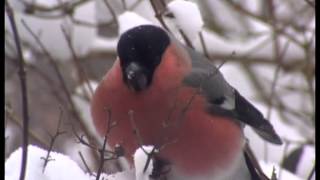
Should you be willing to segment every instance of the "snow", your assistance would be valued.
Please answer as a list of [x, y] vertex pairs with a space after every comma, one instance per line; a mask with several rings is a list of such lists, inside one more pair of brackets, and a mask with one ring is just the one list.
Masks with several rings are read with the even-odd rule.
[[[15, 13], [16, 22], [19, 33], [21, 37], [35, 47], [40, 51], [41, 51], [39, 46], [31, 35], [21, 23], [22, 18], [26, 23], [32, 30], [35, 34], [41, 34], [39, 36], [42, 42], [49, 51], [52, 56], [58, 59], [65, 59], [71, 56], [70, 51], [66, 43], [62, 33], [60, 27], [63, 22], [63, 19], [53, 19], [48, 20], [26, 15], [25, 14]], [[12, 32], [9, 21], [8, 20], [7, 15], [5, 15], [5, 28]]]
[[137, 149], [134, 155], [134, 159], [136, 178], [138, 180], [149, 180], [149, 175], [151, 175], [153, 167], [153, 164], [152, 159], [151, 159], [145, 172], [144, 171], [147, 161], [149, 157], [148, 157], [147, 153], [151, 153], [154, 148], [154, 146], [142, 146], [141, 148]]
[[[76, 54], [79, 56], [84, 55], [90, 52], [90, 48], [96, 36], [96, 31], [95, 27], [92, 27], [74, 24], [70, 24], [70, 26], [72, 30], [72, 40], [73, 46], [76, 51]], [[95, 17], [95, 3], [94, 1], [90, 1], [87, 3], [85, 3], [77, 8], [76, 9], [74, 13], [74, 17], [75, 19], [94, 24], [97, 24]]]
[[[108, 175], [106, 174], [102, 174], [104, 175], [99, 177], [101, 177], [100, 180], [135, 180], [134, 173], [134, 171], [132, 170], [128, 170], [130, 171], [125, 171], [112, 174]], [[91, 180], [95, 180], [95, 177], [92, 177]]]
[[82, 84], [77, 87], [76, 88], [75, 92], [79, 95], [85, 96], [86, 93], [84, 92], [89, 92], [89, 96], [90, 95], [89, 99], [90, 98], [92, 98], [92, 97], [90, 93], [91, 92], [90, 89], [91, 87], [94, 92], [98, 85], [98, 82], [94, 80], [89, 80], [89, 84], [85, 82], [85, 83]]
[[23, 48], [22, 50], [22, 54], [24, 59], [26, 63], [34, 64], [36, 61], [36, 59], [32, 51], [33, 50], [31, 50], [27, 48]]
[[[270, 119], [272, 124], [274, 127], [276, 132], [283, 138], [293, 141], [300, 141], [302, 142], [306, 140], [295, 127], [287, 124], [280, 120], [281, 118], [277, 111], [272, 111]], [[315, 160], [315, 150], [314, 146], [305, 146], [303, 154], [299, 162], [297, 169], [297, 176], [301, 177], [302, 179], [306, 179], [314, 164]], [[260, 161], [263, 170], [268, 173], [270, 169], [266, 168], [266, 170], [264, 169], [265, 167], [262, 161], [264, 159], [265, 151], [264, 146], [265, 148], [265, 143], [251, 128], [247, 127], [245, 129], [245, 136], [249, 139], [249, 143], [255, 155]], [[285, 149], [285, 145], [280, 146], [274, 145], [267, 143], [267, 158], [265, 162], [276, 164], [281, 164], [282, 159], [285, 154], [284, 153]], [[253, 101], [256, 107], [265, 115], [267, 111], [267, 107], [256, 101]], [[286, 154], [287, 154], [299, 146], [293, 143], [293, 144], [289, 145]], [[288, 179], [284, 173], [281, 178], [282, 180]]]
[[[66, 18], [58, 18], [52, 19], [40, 18], [16, 12], [15, 15], [17, 27], [22, 38], [24, 40], [30, 43], [30, 44], [41, 52], [42, 51], [38, 44], [31, 35], [21, 23], [22, 18], [31, 29], [40, 39], [46, 48], [55, 59], [61, 61], [71, 59], [71, 53], [61, 29], [61, 26], [68, 27], [65, 29], [71, 30], [71, 37], [73, 44], [74, 49], [78, 55], [82, 55], [88, 52], [89, 47], [92, 43], [95, 36], [95, 29], [81, 26], [74, 25]], [[87, 3], [82, 6], [76, 11], [76, 15], [80, 17], [86, 17], [85, 21], [93, 21], [93, 15], [94, 9], [93, 3]], [[5, 28], [11, 32], [12, 32], [8, 18], [5, 14]], [[45, 1], [39, 1], [40, 4], [47, 2]], [[46, 6], [50, 6], [47, 3]]]
[[[56, 152], [51, 152], [50, 157], [51, 161], [49, 161], [43, 173], [44, 162], [43, 158], [47, 156], [47, 150], [45, 150], [33, 145], [28, 145], [28, 156], [26, 176], [25, 180], [33, 180], [37, 179], [46, 180], [68, 180], [72, 179], [87, 180], [91, 180], [95, 179], [95, 176], [91, 176], [83, 172], [76, 162], [75, 162], [67, 156]], [[152, 146], [142, 146], [141, 148], [137, 149], [134, 155], [134, 162], [136, 169], [127, 170], [125, 171], [107, 175], [107, 174], [102, 173], [100, 179], [117, 180], [150, 180], [149, 176], [152, 171], [152, 159], [145, 173], [143, 171], [148, 158], [148, 156], [145, 152], [150, 153], [154, 147]], [[18, 150], [14, 151], [6, 161], [5, 166], [5, 180], [17, 180], [19, 177], [21, 158], [22, 150], [20, 147]], [[273, 167], [275, 167], [277, 175], [279, 175], [279, 165], [272, 163], [267, 163], [263, 161], [260, 161], [262, 168], [266, 174], [270, 176], [272, 172]], [[303, 180], [285, 170], [282, 170], [281, 175], [281, 179], [299, 180]]]
[[[26, 180], [33, 180], [37, 179], [48, 180], [55, 180], [59, 179], [60, 180], [81, 179], [86, 180], [84, 179], [89, 179], [89, 175], [85, 174], [79, 166], [67, 156], [54, 152], [50, 152], [50, 157], [51, 161], [49, 161], [46, 167], [44, 172], [42, 172], [44, 164], [44, 160], [41, 158], [45, 158], [47, 154], [47, 151], [32, 145], [28, 145], [28, 156], [27, 163]], [[5, 164], [5, 180], [16, 180], [19, 178], [22, 149], [20, 148], [13, 152], [8, 159]]]
[[[265, 174], [266, 174], [270, 179], [274, 168], [275, 170], [276, 175], [279, 179], [279, 175], [282, 180], [303, 180], [303, 179], [296, 176], [288, 171], [284, 170], [285, 169], [280, 170], [279, 166], [277, 164], [271, 163], [267, 163], [263, 161], [260, 161], [259, 163], [261, 166]], [[281, 175], [280, 173], [281, 170]]]
[[[47, 154], [47, 150], [45, 150], [33, 145], [28, 145], [28, 155], [26, 176], [25, 180], [33, 180], [37, 179], [46, 180], [68, 180], [72, 179], [87, 180], [92, 180], [96, 178], [85, 173], [83, 171], [78, 165], [78, 164], [69, 157], [65, 155], [55, 152], [50, 152], [50, 157], [51, 161], [49, 161], [44, 171], [43, 170], [44, 162], [43, 158], [45, 158]], [[145, 152], [151, 153], [153, 146], [143, 146], [137, 150], [134, 156], [136, 171], [133, 169], [108, 175], [102, 173], [100, 179], [117, 180], [149, 180], [149, 176], [152, 170], [152, 161], [150, 161], [150, 165], [144, 174], [143, 170], [145, 165], [148, 157]], [[22, 150], [23, 149], [19, 148], [10, 155], [5, 164], [5, 180], [17, 180], [19, 177]]]
[[141, 16], [134, 12], [128, 11], [125, 12], [119, 16], [118, 15], [119, 29], [119, 34], [121, 34], [129, 29], [130, 29], [136, 26], [148, 24], [155, 24]]
[[[118, 34], [121, 34], [127, 30], [140, 25], [151, 24], [155, 24], [136, 13], [131, 11], [125, 11], [125, 12], [118, 16], [119, 30]], [[116, 51], [116, 50], [118, 39], [117, 37], [111, 38], [105, 38], [99, 37], [97, 36], [93, 41], [91, 48], [92, 51], [108, 51], [112, 52]]]
[[174, 0], [176, 1], [171, 1], [167, 6], [168, 10], [174, 15], [174, 24], [176, 24], [178, 29], [181, 29], [186, 35], [190, 41], [194, 41], [198, 36], [198, 35], [202, 28], [204, 23], [203, 22], [199, 9], [195, 3], [187, 1], [181, 0]]
[[[95, 176], [84, 173], [77, 163], [67, 156], [56, 152], [51, 152], [50, 157], [51, 161], [49, 161], [46, 167], [44, 172], [42, 172], [44, 164], [43, 158], [45, 158], [47, 154], [47, 150], [45, 150], [33, 145], [28, 145], [28, 156], [27, 165], [26, 176], [25, 180], [68, 180], [72, 179], [83, 180], [95, 180]], [[19, 180], [20, 171], [21, 167], [20, 166], [21, 160], [22, 150], [23, 149], [19, 148], [10, 155], [5, 164], [5, 180]], [[127, 171], [115, 173], [110, 175], [102, 173], [100, 177], [100, 180], [106, 179], [111, 180], [135, 180], [133, 170], [129, 170]]]
[[106, 38], [96, 37], [93, 42], [91, 47], [91, 51], [99, 51], [110, 52], [114, 52], [116, 49], [118, 39], [116, 38]]
[[[297, 167], [297, 174], [301, 177], [308, 177], [308, 176], [312, 169], [315, 164], [315, 147], [313, 146], [308, 145], [304, 146], [302, 155], [299, 161], [299, 163]], [[314, 177], [313, 179], [315, 179]]]

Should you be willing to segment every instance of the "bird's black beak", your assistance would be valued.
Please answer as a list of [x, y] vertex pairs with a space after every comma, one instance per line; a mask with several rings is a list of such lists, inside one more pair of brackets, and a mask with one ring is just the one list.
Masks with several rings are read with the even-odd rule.
[[129, 88], [130, 89], [134, 91], [139, 91], [143, 90], [147, 88], [147, 76], [145, 72], [143, 67], [141, 67], [138, 63], [134, 62], [132, 62], [126, 67], [125, 71], [126, 81]]

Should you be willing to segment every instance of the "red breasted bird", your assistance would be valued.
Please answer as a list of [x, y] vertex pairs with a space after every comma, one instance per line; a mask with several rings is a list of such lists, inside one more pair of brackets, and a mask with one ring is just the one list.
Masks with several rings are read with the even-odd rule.
[[226, 82], [219, 70], [202, 55], [182, 45], [168, 33], [159, 27], [151, 25], [143, 25], [131, 29], [122, 34], [119, 40], [117, 48], [118, 58], [99, 84], [94, 94], [91, 106], [91, 111], [95, 126], [98, 132], [104, 136], [110, 124], [115, 125], [108, 134], [108, 142], [112, 147], [118, 144], [122, 145], [126, 152], [126, 158], [132, 163], [132, 155], [140, 145], [152, 145], [160, 149], [157, 158], [170, 164], [171, 169], [168, 174], [168, 178], [175, 176], [175, 179], [195, 179], [200, 180], [211, 179], [254, 179], [258, 177], [263, 178], [255, 164], [244, 138], [243, 129], [244, 125], [249, 125], [264, 139], [275, 144], [282, 144], [281, 140], [274, 130], [272, 126], [254, 106], [242, 96], [239, 92]]

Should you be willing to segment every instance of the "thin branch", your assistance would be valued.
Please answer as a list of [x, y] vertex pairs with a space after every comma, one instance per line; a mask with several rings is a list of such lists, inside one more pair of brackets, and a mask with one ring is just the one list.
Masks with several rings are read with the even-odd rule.
[[56, 132], [54, 136], [51, 136], [51, 138], [49, 148], [48, 148], [46, 157], [44, 157], [40, 158], [44, 160], [43, 170], [42, 168], [42, 172], [43, 174], [47, 165], [50, 161], [54, 160], [55, 159], [51, 159], [50, 154], [53, 148], [53, 146], [55, 142], [58, 137], [59, 136], [66, 133], [66, 131], [60, 131], [60, 128], [62, 120], [63, 111], [61, 107], [58, 109], [60, 109], [60, 113], [58, 123], [56, 130]]
[[[61, 29], [66, 40], [69, 48], [71, 52], [73, 58], [72, 59], [77, 70], [80, 81], [85, 81], [89, 87], [90, 95], [87, 95], [87, 96], [89, 100], [91, 96], [92, 98], [93, 92], [94, 94], [93, 88], [92, 88], [87, 75], [85, 71], [81, 65], [79, 60], [76, 54], [74, 47], [73, 47], [71, 38], [70, 33], [68, 33], [66, 29], [62, 26], [61, 25]], [[86, 89], [85, 87], [84, 90], [85, 94], [87, 94]]]
[[111, 5], [110, 5], [108, 0], [103, 0], [104, 3], [108, 9], [111, 14], [113, 19], [112, 22], [114, 21], [118, 24], [117, 16]]
[[[248, 56], [250, 55], [257, 51], [257, 47], [254, 52], [254, 49], [250, 54], [240, 55], [236, 55], [232, 57], [234, 58], [227, 60], [230, 62], [242, 64], [249, 66], [258, 64], [269, 65], [273, 65], [275, 64], [274, 59], [267, 56], [262, 55]], [[289, 59], [286, 63], [279, 64], [281, 65], [281, 69], [285, 72], [289, 72], [302, 71], [302, 68], [305, 63], [305, 60], [299, 57], [294, 57]], [[110, 51], [100, 50], [93, 50], [87, 54], [79, 57], [80, 60], [87, 59], [97, 59], [104, 58], [107, 56], [113, 55], [116, 56], [115, 52]], [[216, 52], [212, 53], [210, 51], [209, 57], [210, 55], [210, 60], [220, 62], [224, 60], [226, 56], [230, 55], [229, 51], [225, 53]], [[266, 44], [262, 46], [268, 45], [267, 44], [267, 42], [263, 42]], [[266, 40], [270, 42], [270, 39]]]
[[[275, 88], [278, 78], [280, 70], [281, 65], [278, 65], [275, 71], [274, 79], [273, 80], [271, 86], [270, 98], [269, 103], [269, 108], [267, 109], [272, 109], [270, 108], [271, 106], [272, 99], [273, 97], [275, 92]], [[289, 40], [288, 40], [283, 50], [279, 55], [278, 60], [279, 64], [281, 64], [283, 60], [283, 58], [290, 44]], [[271, 114], [270, 110], [268, 110], [267, 117], [267, 119], [269, 119], [271, 115], [269, 114]]]
[[[77, 134], [77, 133], [74, 127], [72, 125], [72, 131], [75, 136], [77, 140], [77, 143], [79, 143], [85, 146], [86, 146], [91, 149], [95, 151], [99, 151], [99, 147], [98, 149], [97, 145], [93, 145], [85, 139], [86, 137], [85, 135], [81, 135]], [[113, 153], [112, 151], [106, 150], [104, 151], [107, 153]]]
[[78, 25], [89, 27], [95, 28], [100, 27], [107, 26], [105, 27], [110, 26], [115, 23], [113, 22], [115, 21], [105, 22], [101, 22], [97, 23], [89, 22], [75, 18], [74, 16], [69, 16], [72, 23]]
[[200, 31], [199, 34], [200, 39], [203, 50], [204, 55], [209, 59], [210, 59], [210, 54], [209, 56], [208, 50], [206, 46], [206, 43], [205, 43], [202, 31]]
[[90, 131], [87, 128], [80, 116], [72, 99], [71, 94], [68, 89], [66, 83], [60, 70], [55, 60], [50, 54], [40, 39], [31, 29], [27, 24], [26, 22], [22, 20], [22, 23], [23, 25], [26, 29], [36, 41], [42, 50], [45, 55], [46, 55], [58, 78], [61, 85], [62, 85], [62, 89], [66, 96], [69, 103], [71, 107], [71, 111], [73, 115], [80, 125], [81, 129], [85, 132], [86, 135], [91, 137]]
[[[313, 82], [315, 73], [314, 68], [314, 64], [313, 60], [314, 58], [314, 54], [312, 51], [312, 45], [315, 35], [315, 31], [314, 31], [311, 36], [309, 42], [306, 38], [305, 45], [305, 46], [304, 50], [306, 62], [305, 64], [304, 71], [302, 72], [304, 77], [306, 80], [308, 87], [310, 99], [312, 106], [313, 111], [315, 111], [315, 94], [313, 86]], [[312, 116], [313, 123], [315, 118], [313, 117]]]
[[[42, 78], [43, 80], [43, 81], [47, 83], [48, 87], [51, 87], [50, 90], [54, 97], [62, 104], [64, 103], [63, 99], [60, 95], [57, 88], [55, 81], [49, 76], [40, 68], [36, 66], [35, 65], [30, 63], [27, 63], [25, 64], [26, 70], [29, 70], [39, 75], [38, 77]], [[7, 56], [5, 57], [10, 60], [6, 62], [14, 63], [12, 64], [17, 65], [18, 65], [19, 62], [15, 59], [11, 57]]]
[[186, 35], [180, 28], [179, 31], [179, 32], [184, 40], [187, 46], [193, 49], [195, 49], [193, 45], [192, 44], [192, 43]]
[[[271, 116], [272, 105], [272, 101], [275, 95], [275, 89], [277, 82], [279, 78], [280, 70], [280, 64], [282, 64], [283, 58], [290, 44], [290, 41], [288, 40], [282, 52], [281, 51], [281, 55], [280, 52], [279, 53], [279, 55], [276, 55], [278, 59], [277, 59], [279, 64], [278, 65], [276, 68], [273, 81], [272, 80], [270, 96], [268, 103], [268, 109], [266, 117], [267, 120], [269, 120]], [[268, 157], [267, 150], [267, 146], [268, 146], [267, 142], [264, 142], [264, 159], [267, 163], [267, 155]], [[275, 41], [277, 41], [276, 39]]]
[[122, 2], [123, 8], [126, 12], [127, 11], [127, 7], [126, 0], [121, 0]]
[[97, 172], [96, 180], [99, 180], [100, 178], [100, 174], [101, 176], [103, 166], [105, 161], [104, 156], [104, 152], [106, 151], [104, 151], [106, 147], [107, 137], [106, 135], [104, 138], [104, 139], [102, 148], [100, 152], [99, 151], [100, 155], [100, 160]]
[[[166, 7], [162, 5], [166, 5], [165, 4], [162, 0], [150, 0], [151, 5], [155, 13], [155, 16], [158, 20], [162, 26], [163, 27], [169, 32], [170, 32], [169, 28], [167, 26], [164, 21], [162, 17], [162, 12], [163, 14], [164, 10]], [[161, 4], [161, 5], [159, 4], [160, 2]], [[160, 7], [161, 6], [163, 7]]]
[[[130, 123], [132, 127], [133, 131], [136, 136], [138, 141], [139, 147], [142, 147], [143, 145], [143, 140], [139, 130], [136, 124], [134, 117], [134, 112], [133, 110], [129, 110], [128, 114], [129, 116]], [[145, 153], [147, 153], [146, 150]]]
[[115, 153], [110, 154], [112, 155], [112, 156], [108, 158], [105, 158], [105, 152], [108, 136], [111, 131], [115, 126], [116, 128], [117, 123], [112, 122], [111, 110], [110, 109], [106, 109], [107, 113], [108, 111], [107, 127], [106, 127], [107, 129], [105, 133], [103, 144], [102, 148], [99, 151], [100, 156], [100, 160], [98, 169], [97, 173], [96, 180], [99, 180], [100, 178], [101, 172], [102, 174], [102, 169], [106, 160], [111, 160], [119, 158], [117, 157], [119, 156]]
[[82, 161], [86, 168], [87, 172], [91, 175], [92, 175], [92, 172], [86, 162], [81, 152], [79, 150], [78, 153]]
[[130, 11], [135, 10], [135, 8], [139, 5], [140, 5], [141, 2], [143, 2], [143, 0], [138, 0], [128, 8], [128, 10], [132, 10]]
[[[229, 58], [225, 58], [224, 61], [211, 72], [206, 76], [202, 78], [199, 86], [187, 102], [187, 103], [183, 108], [181, 112], [180, 117], [178, 121], [178, 123], [181, 123], [182, 120], [185, 115], [189, 109], [192, 103], [196, 97], [198, 95], [202, 93], [203, 86], [208, 79], [209, 81], [209, 78], [213, 77], [218, 74], [221, 67], [227, 62]], [[230, 56], [231, 57], [236, 53], [233, 51]]]
[[254, 154], [251, 148], [250, 147], [248, 142], [246, 140], [244, 147], [244, 151], [247, 156], [250, 160], [256, 172], [259, 176], [261, 179], [259, 180], [269, 180], [269, 179], [264, 173], [260, 166], [258, 161], [254, 155]]
[[154, 157], [155, 153], [156, 153], [160, 152], [157, 150], [159, 150], [155, 145], [153, 148], [151, 152], [150, 153], [146, 150], [143, 147], [143, 140], [139, 130], [136, 124], [134, 117], [134, 112], [135, 111], [131, 110], [128, 112], [130, 123], [131, 125], [137, 140], [139, 145], [139, 148], [141, 148], [143, 152], [147, 155], [147, 160], [144, 167], [143, 171], [144, 173], [147, 169], [150, 163], [152, 158]]
[[156, 152], [156, 147], [153, 147], [152, 151], [149, 153], [147, 153], [148, 158], [147, 159], [147, 160], [143, 169], [143, 173], [145, 173], [150, 163], [152, 158], [157, 151]]
[[[73, 110], [75, 109], [74, 106], [73, 101], [72, 103], [71, 95], [68, 89], [62, 74], [55, 60], [51, 55], [42, 42], [39, 38], [31, 29], [27, 23], [23, 20], [21, 22], [28, 32], [29, 32], [39, 45], [44, 53], [48, 58], [50, 63], [55, 71], [61, 84], [64, 91], [70, 104], [71, 105]], [[74, 112], [74, 114], [78, 114], [76, 113]]]
[[[19, 119], [15, 113], [9, 108], [7, 107], [9, 106], [5, 105], [5, 114], [9, 119], [20, 127], [23, 128], [23, 125], [21, 120], [19, 120]], [[33, 139], [35, 140], [44, 147], [46, 148], [50, 147], [49, 146], [48, 142], [40, 138], [40, 136], [39, 136], [34, 132], [30, 129], [28, 131], [28, 135]]]
[[19, 179], [22, 180], [26, 179], [25, 178], [26, 168], [27, 163], [28, 145], [28, 137], [29, 121], [28, 102], [27, 91], [27, 87], [26, 78], [27, 80], [24, 64], [25, 64], [23, 56], [22, 51], [19, 33], [16, 24], [15, 20], [14, 13], [8, 2], [9, 1], [5, 1], [6, 8], [5, 9], [7, 13], [14, 36], [14, 39], [19, 59], [19, 76], [21, 88], [22, 100], [23, 121], [22, 146], [22, 150], [21, 169]]
[[67, 6], [69, 10], [70, 9], [74, 9], [78, 6], [82, 5], [91, 0], [80, 0], [76, 1], [68, 1], [59, 3], [56, 5], [50, 7], [38, 4], [35, 4], [33, 0], [31, 3], [27, 1], [22, 1], [24, 4], [27, 10], [28, 14], [31, 14], [35, 12], [36, 11], [48, 13], [55, 11], [61, 10], [65, 10]]
[[[245, 15], [268, 24], [268, 25], [272, 26], [271, 22], [269, 20], [262, 16], [259, 16], [245, 9], [240, 5], [234, 2], [230, 1], [223, 1], [232, 7], [237, 11]], [[294, 37], [286, 32], [285, 32], [284, 28], [279, 29], [279, 27], [276, 31], [281, 34], [283, 35], [301, 47], [303, 47], [302, 43], [299, 41]]]
[[[275, 167], [273, 165], [272, 174], [270, 180], [277, 180], [281, 178], [277, 178], [276, 171]], [[279, 177], [280, 177], [280, 176], [279, 175]]]
[[311, 180], [313, 176], [315, 173], [315, 165], [314, 165], [307, 179], [307, 180]]
[[[284, 160], [288, 150], [288, 148], [290, 144], [289, 142], [285, 141], [283, 153], [281, 162], [284, 162]], [[280, 177], [282, 177], [283, 167], [280, 167], [279, 173], [279, 177], [278, 175], [279, 179], [283, 179]]]
[[311, 0], [305, 0], [305, 2], [313, 8], [315, 9], [315, 2]]

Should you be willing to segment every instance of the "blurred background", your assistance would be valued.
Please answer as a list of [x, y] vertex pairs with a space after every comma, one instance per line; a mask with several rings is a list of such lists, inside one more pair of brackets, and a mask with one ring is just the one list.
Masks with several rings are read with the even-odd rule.
[[[101, 145], [102, 139], [97, 135], [91, 122], [90, 109], [90, 98], [96, 86], [113, 63], [117, 56], [116, 47], [119, 34], [131, 27], [142, 24], [155, 24], [169, 30], [183, 43], [202, 53], [218, 66], [222, 64], [221, 70], [228, 82], [255, 105], [271, 122], [284, 141], [282, 146], [268, 145], [249, 128], [244, 130], [254, 152], [261, 163], [269, 163], [277, 165], [303, 179], [315, 179], [315, 175], [311, 176], [315, 163], [315, 2], [311, 0], [205, 0], [199, 1], [165, 0], [27, 0], [13, 0], [8, 1], [15, 14], [15, 18], [21, 41], [26, 73], [29, 114], [30, 118], [29, 142], [48, 150], [53, 135], [57, 131], [59, 119], [61, 123], [60, 130], [66, 132], [56, 137], [52, 150], [68, 155], [86, 171], [85, 165], [79, 154], [83, 155], [88, 167], [93, 171], [97, 171], [99, 158], [96, 151], [78, 142], [76, 135], [83, 135], [90, 144]], [[22, 145], [22, 111], [21, 90], [18, 73], [19, 69], [17, 52], [10, 23], [6, 13], [5, 18], [5, 157], [8, 158], [12, 152]], [[104, 171], [108, 173], [119, 171], [120, 167], [115, 159], [105, 162]], [[278, 173], [281, 180], [281, 169]]]

